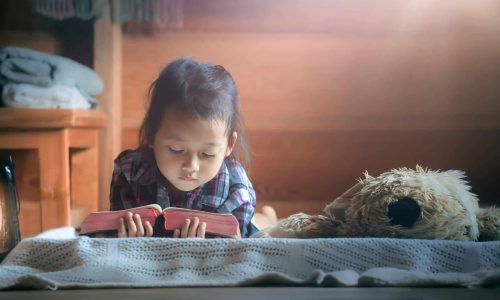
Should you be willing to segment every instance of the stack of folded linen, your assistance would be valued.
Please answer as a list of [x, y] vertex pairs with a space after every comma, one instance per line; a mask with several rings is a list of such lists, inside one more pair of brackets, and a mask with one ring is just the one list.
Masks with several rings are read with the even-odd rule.
[[10, 107], [87, 109], [96, 106], [96, 97], [103, 91], [103, 83], [101, 79], [93, 70], [70, 59], [23, 48], [11, 47], [0, 48], [0, 84], [2, 88], [2, 101], [5, 106]]

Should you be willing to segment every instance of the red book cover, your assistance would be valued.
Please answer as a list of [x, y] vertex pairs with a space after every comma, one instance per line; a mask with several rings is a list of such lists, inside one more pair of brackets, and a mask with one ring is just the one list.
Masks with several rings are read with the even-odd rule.
[[126, 216], [128, 212], [140, 215], [143, 222], [148, 221], [154, 226], [158, 217], [162, 215], [164, 222], [161, 227], [155, 226], [155, 236], [168, 236], [176, 229], [181, 229], [186, 219], [191, 219], [197, 216], [201, 222], [206, 222], [206, 236], [212, 236], [236, 238], [241, 238], [238, 220], [231, 214], [221, 214], [202, 211], [189, 209], [171, 207], [167, 208], [162, 211], [160, 206], [156, 204], [152, 204], [135, 208], [117, 211], [110, 211], [94, 212], [88, 215], [81, 224], [80, 235], [93, 235], [101, 233], [109, 233], [116, 232], [120, 224], [120, 218]]
[[221, 214], [189, 209], [171, 207], [163, 210], [162, 213], [165, 219], [164, 227], [168, 232], [182, 227], [186, 219], [191, 219], [194, 217], [199, 217], [200, 222], [206, 222], [206, 233], [228, 237], [237, 238], [241, 238], [241, 234], [239, 228], [239, 223], [233, 214]]
[[142, 222], [148, 221], [154, 226], [157, 217], [161, 214], [161, 207], [158, 205], [150, 205], [130, 209], [115, 211], [108, 211], [94, 212], [88, 215], [84, 220], [81, 225], [80, 234], [86, 234], [104, 232], [118, 230], [120, 223], [120, 218], [126, 216], [128, 212], [132, 212], [134, 214], [140, 214]]

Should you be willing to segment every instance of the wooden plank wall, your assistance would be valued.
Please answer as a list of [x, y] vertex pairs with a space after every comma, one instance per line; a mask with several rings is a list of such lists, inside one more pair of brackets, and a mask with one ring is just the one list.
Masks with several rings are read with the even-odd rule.
[[330, 201], [355, 183], [366, 169], [372, 176], [395, 167], [422, 165], [437, 169], [464, 169], [472, 182], [473, 191], [479, 194], [485, 204], [500, 203], [500, 191], [496, 182], [500, 174], [500, 27], [500, 3], [494, 0], [473, 2], [464, 0], [423, 1], [289, 0], [192, 0], [185, 3], [184, 28], [159, 31], [151, 35], [125, 34], [123, 38], [123, 96], [122, 145], [124, 149], [136, 147], [138, 128], [143, 117], [147, 88], [162, 67], [175, 58], [185, 56], [224, 65], [234, 76], [240, 88], [242, 105], [252, 148], [252, 162], [249, 172], [257, 191], [258, 205], [269, 204], [276, 207], [280, 218], [299, 211], [318, 213]]

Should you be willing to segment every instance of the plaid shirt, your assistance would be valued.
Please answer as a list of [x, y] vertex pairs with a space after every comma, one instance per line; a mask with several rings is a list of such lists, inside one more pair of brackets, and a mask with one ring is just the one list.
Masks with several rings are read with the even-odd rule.
[[117, 210], [127, 209], [154, 203], [159, 204], [162, 208], [171, 207], [181, 207], [219, 213], [232, 213], [239, 222], [242, 237], [247, 237], [259, 230], [250, 222], [253, 217], [256, 203], [255, 192], [241, 164], [231, 156], [227, 157], [223, 162], [220, 170], [216, 176], [208, 182], [191, 191], [188, 191], [180, 201], [172, 202], [169, 196], [166, 180], [157, 167], [152, 150], [147, 147], [142, 147], [136, 150], [125, 150], [115, 160], [110, 192], [110, 210]]

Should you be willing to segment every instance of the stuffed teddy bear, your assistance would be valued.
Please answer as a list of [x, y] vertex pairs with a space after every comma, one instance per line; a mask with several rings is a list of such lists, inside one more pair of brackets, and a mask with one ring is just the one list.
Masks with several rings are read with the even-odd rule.
[[434, 171], [417, 166], [415, 170], [407, 168], [394, 169], [377, 177], [373, 177], [365, 173], [366, 177], [324, 208], [325, 216], [300, 213], [281, 220], [275, 225], [265, 228], [251, 237], [312, 238], [335, 237], [377, 237], [460, 240], [469, 241], [500, 240], [500, 208], [479, 208], [477, 197], [471, 192], [463, 171], [454, 170], [444, 171]]

